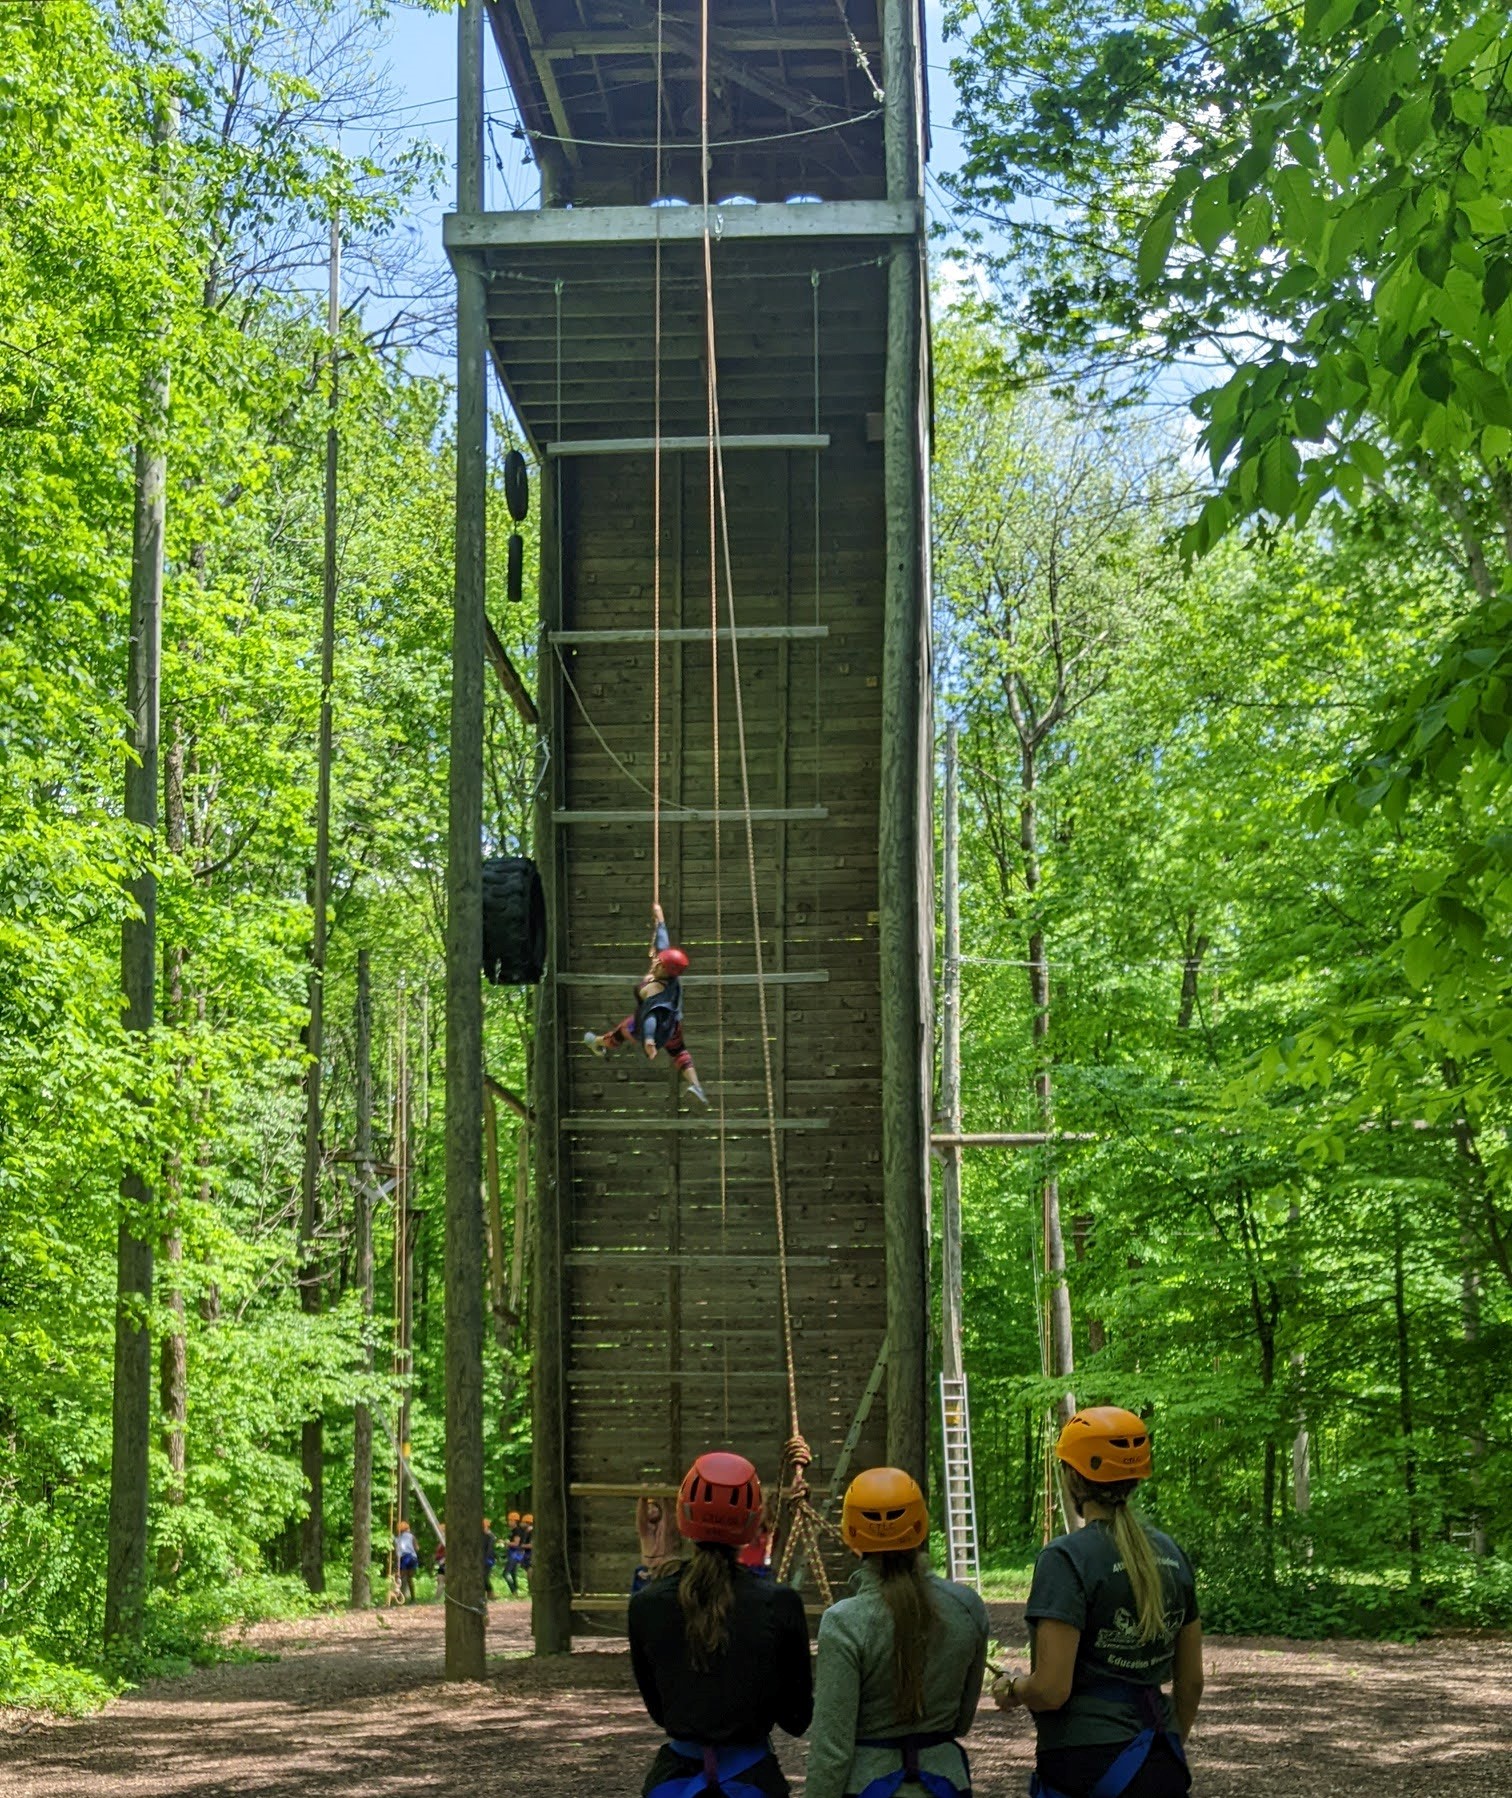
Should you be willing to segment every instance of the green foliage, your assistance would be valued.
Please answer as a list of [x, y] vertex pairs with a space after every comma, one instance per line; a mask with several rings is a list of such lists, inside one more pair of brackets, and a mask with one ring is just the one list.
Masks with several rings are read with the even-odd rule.
[[51, 1661], [35, 1653], [22, 1638], [0, 1635], [0, 1707], [42, 1711], [61, 1717], [82, 1717], [100, 1709], [119, 1689], [110, 1682], [89, 1671]]
[[[938, 328], [940, 457], [936, 472], [937, 620], [946, 703], [960, 720], [965, 811], [962, 852], [966, 1129], [1036, 1129], [1035, 1077], [1048, 1054], [1058, 1127], [1095, 1138], [1054, 1151], [968, 1157], [965, 1175], [966, 1353], [987, 1564], [1031, 1552], [1042, 1536], [1045, 1411], [1066, 1383], [1041, 1375], [1042, 1184], [1053, 1167], [1068, 1250], [1078, 1401], [1132, 1404], [1152, 1416], [1158, 1468], [1145, 1509], [1193, 1550], [1211, 1623], [1247, 1631], [1412, 1633], [1502, 1614], [1502, 1569], [1467, 1552], [1472, 1526], [1505, 1545], [1511, 1411], [1497, 1374], [1512, 1327], [1504, 1212], [1494, 1184], [1508, 1108], [1491, 1051], [1447, 1069], [1445, 1043], [1463, 1043], [1474, 970], [1462, 960], [1426, 990], [1403, 961], [1397, 931], [1473, 824], [1457, 791], [1419, 786], [1399, 817], [1377, 804], [1352, 817], [1338, 800], [1422, 668], [1424, 642], [1454, 638], [1465, 597], [1427, 501], [1381, 500], [1320, 530], [1229, 540], [1188, 569], [1166, 534], [1182, 505], [1170, 442], [1082, 406], [1074, 416], [1005, 389], [1003, 338], [950, 316]], [[1072, 669], [1067, 702], [1034, 758], [1037, 879], [1025, 851], [1026, 766], [1004, 693], [1052, 694], [1057, 656]], [[1047, 1051], [1035, 1050], [1029, 960], [1050, 963]], [[1305, 1424], [1310, 1503], [1299, 1516], [1292, 1487], [1299, 1426]]]
[[[338, 212], [350, 292], [387, 289], [402, 258], [397, 225], [438, 174], [430, 146], [393, 144], [378, 158], [339, 151], [340, 119], [384, 104], [371, 61], [383, 6], [58, 2], [0, 9], [0, 594], [0, 1644], [22, 1695], [99, 1659], [110, 1455], [115, 1246], [122, 1172], [141, 1171], [155, 1197], [136, 1223], [158, 1250], [153, 1351], [181, 1332], [188, 1378], [182, 1474], [172, 1467], [169, 1398], [153, 1424], [151, 1571], [146, 1636], [129, 1675], [202, 1659], [235, 1621], [289, 1610], [291, 1542], [306, 1506], [297, 1453], [305, 1419], [327, 1417], [328, 1541], [333, 1585], [349, 1555], [353, 1403], [392, 1421], [400, 1390], [391, 1370], [392, 1206], [376, 1207], [376, 1317], [365, 1323], [354, 1280], [354, 995], [358, 949], [373, 960], [377, 1160], [393, 1155], [396, 1037], [408, 1025], [416, 1217], [412, 1440], [441, 1506], [441, 938], [454, 471], [447, 386], [406, 366], [403, 311], [342, 317], [333, 908], [326, 985], [320, 1314], [299, 1305], [297, 1224], [319, 670], [322, 498], [331, 345], [310, 293]], [[162, 714], [163, 830], [151, 844], [123, 823], [124, 707], [134, 462], [143, 374], [162, 360], [171, 371]], [[150, 864], [158, 879], [159, 1023], [149, 1043], [128, 1045], [121, 1027], [119, 956], [129, 877]], [[501, 1512], [528, 1477], [527, 1371], [513, 1339], [490, 1364], [490, 1493]], [[488, 750], [490, 841], [525, 844], [534, 769], [528, 732], [492, 694]], [[526, 1009], [508, 994], [489, 1005], [490, 1072], [523, 1086]], [[373, 1502], [378, 1592], [393, 1474], [380, 1432]], [[491, 611], [527, 672], [531, 649], [495, 591]]]

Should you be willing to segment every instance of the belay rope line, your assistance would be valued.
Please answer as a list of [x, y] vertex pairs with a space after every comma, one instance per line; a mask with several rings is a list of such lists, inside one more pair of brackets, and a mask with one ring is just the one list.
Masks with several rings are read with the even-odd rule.
[[726, 484], [721, 436], [712, 255], [709, 114], [710, 0], [700, 0], [700, 97], [702, 236], [708, 417], [710, 536], [711, 654], [714, 675], [714, 783], [716, 931], [719, 946], [720, 1102], [720, 1172], [722, 1229], [726, 1211], [727, 1170], [723, 1070], [723, 959], [718, 692], [718, 587], [721, 568], [724, 579], [755, 969], [770, 1168], [776, 1228], [784, 1358], [790, 1430], [778, 1496], [788, 1522], [778, 1577], [788, 1575], [796, 1548], [802, 1545], [827, 1606], [833, 1596], [821, 1552], [821, 1533], [835, 1529], [811, 1504], [806, 1472], [813, 1459], [800, 1427], [786, 1226], [750, 784]]

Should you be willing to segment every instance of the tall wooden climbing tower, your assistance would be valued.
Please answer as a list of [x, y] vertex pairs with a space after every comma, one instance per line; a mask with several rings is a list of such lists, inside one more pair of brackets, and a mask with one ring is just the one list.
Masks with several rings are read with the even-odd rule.
[[[485, 19], [544, 180], [540, 211], [482, 211], [483, 25], [472, 0], [462, 23], [460, 206], [446, 227], [459, 282], [459, 506], [481, 505], [483, 369], [488, 355], [540, 460], [539, 710], [546, 749], [536, 851], [547, 889], [551, 948], [535, 1043], [535, 1633], [541, 1651], [566, 1648], [572, 1627], [620, 1623], [636, 1552], [633, 1493], [669, 1487], [701, 1448], [738, 1446], [773, 1483], [792, 1420], [783, 1316], [790, 1321], [796, 1407], [820, 1498], [849, 1470], [886, 1458], [924, 1473], [930, 887], [923, 94], [918, 0], [705, 0], [486, 0]], [[701, 1111], [633, 1049], [595, 1060], [581, 1040], [624, 1016], [645, 960], [658, 834], [660, 900], [694, 967], [685, 984], [687, 1039], [713, 1103]], [[480, 635], [482, 537], [459, 521], [459, 654]], [[469, 868], [454, 836], [453, 905], [466, 911]], [[475, 1176], [463, 1142], [448, 1166], [463, 1185]]]

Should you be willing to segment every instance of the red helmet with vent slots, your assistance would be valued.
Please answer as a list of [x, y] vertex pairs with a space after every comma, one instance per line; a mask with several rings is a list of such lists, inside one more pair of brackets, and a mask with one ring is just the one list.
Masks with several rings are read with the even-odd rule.
[[689, 958], [681, 948], [673, 946], [659, 952], [656, 959], [663, 969], [672, 975], [680, 975], [686, 972], [689, 966]]
[[762, 1509], [762, 1492], [754, 1465], [744, 1457], [730, 1452], [710, 1452], [699, 1456], [685, 1476], [679, 1492], [677, 1517], [680, 1533], [691, 1542], [742, 1547], [753, 1540], [759, 1528]]

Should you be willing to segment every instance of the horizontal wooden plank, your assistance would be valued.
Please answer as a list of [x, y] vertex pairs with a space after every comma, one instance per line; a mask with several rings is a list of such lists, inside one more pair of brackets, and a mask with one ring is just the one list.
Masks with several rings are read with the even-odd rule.
[[[722, 246], [744, 240], [772, 244], [784, 240], [916, 238], [924, 232], [924, 206], [917, 200], [854, 200], [787, 204], [777, 203], [704, 207], [634, 206], [595, 206], [443, 215], [443, 244], [449, 253], [499, 249], [545, 251], [639, 243], [698, 243], [707, 230], [717, 236]], [[551, 264], [548, 259], [532, 259], [531, 269], [544, 279]]]
[[[738, 808], [722, 808], [717, 812], [711, 808], [663, 808], [660, 815], [661, 825], [693, 823], [743, 823], [748, 815], [752, 823], [825, 820], [830, 814], [825, 806], [785, 808], [752, 808], [749, 814]], [[558, 810], [552, 812], [552, 823], [563, 825], [652, 823], [656, 815], [650, 808], [596, 811]]]
[[747, 1115], [719, 1117], [717, 1108], [712, 1107], [705, 1112], [676, 1114], [604, 1114], [565, 1116], [560, 1121], [561, 1130], [568, 1134], [610, 1131], [624, 1133], [628, 1131], [689, 1132], [718, 1135], [721, 1129], [728, 1133], [766, 1132], [773, 1126], [779, 1131], [818, 1131], [828, 1129], [830, 1120], [826, 1117], [808, 1118], [781, 1117], [774, 1120]]
[[[769, 972], [759, 976], [755, 972], [687, 974], [680, 976], [682, 984], [692, 987], [707, 986], [790, 986], [828, 983], [828, 970], [809, 971]], [[640, 973], [612, 974], [564, 973], [547, 976], [561, 986], [578, 988], [585, 987], [600, 988], [604, 987], [633, 989]]]
[[[720, 628], [715, 634], [720, 642], [730, 642], [733, 636], [741, 642], [813, 639], [829, 637], [829, 626], [822, 624], [739, 626], [733, 631], [727, 627]], [[573, 645], [607, 643], [655, 643], [657, 633], [649, 629], [609, 629], [561, 629], [548, 633], [548, 641], [554, 645]], [[708, 643], [711, 635], [709, 629], [679, 628], [664, 628], [659, 634], [663, 644]], [[742, 606], [751, 603], [746, 595], [742, 597]]]
[[[649, 437], [605, 437], [597, 439], [561, 439], [548, 443], [546, 453], [551, 458], [636, 454], [654, 450], [657, 439]], [[832, 439], [827, 433], [801, 434], [734, 433], [721, 436], [718, 441], [722, 449], [739, 451], [808, 449], [816, 451], [828, 448]], [[666, 435], [659, 440], [663, 454], [707, 451], [712, 443], [708, 437]]]

